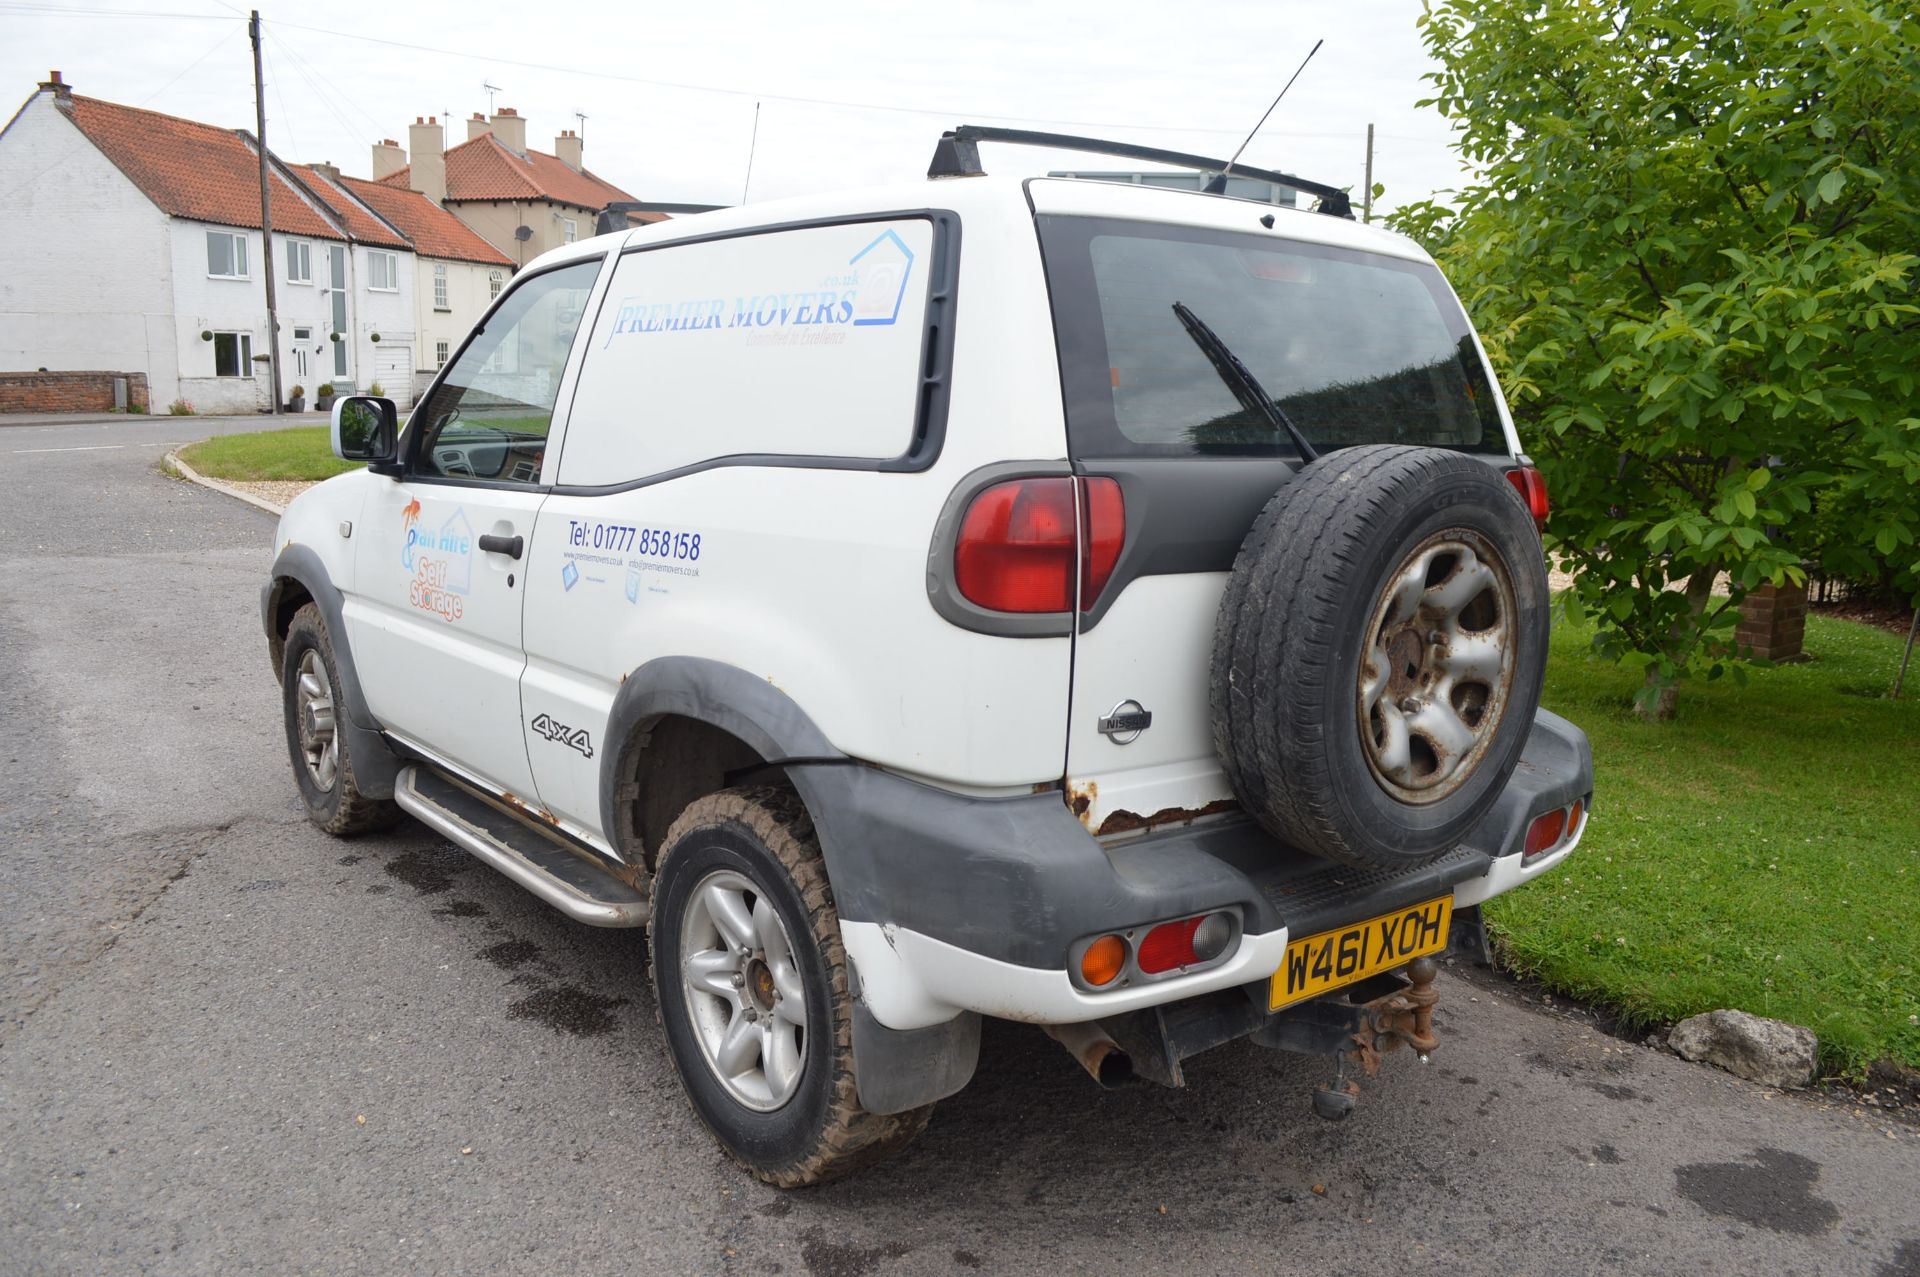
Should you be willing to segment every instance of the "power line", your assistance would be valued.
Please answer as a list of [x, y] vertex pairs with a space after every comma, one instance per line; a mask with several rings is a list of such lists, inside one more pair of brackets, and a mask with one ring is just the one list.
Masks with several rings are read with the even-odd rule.
[[835, 108], [875, 111], [959, 120], [965, 118], [998, 121], [1151, 132], [1238, 135], [1238, 130], [1016, 116], [989, 112], [899, 106], [893, 104], [812, 97], [655, 79], [618, 73], [428, 46], [281, 20], [280, 27], [440, 56], [515, 66], [573, 76], [581, 76], [667, 89]]
[[[159, 88], [134, 105], [136, 110], [144, 108], [188, 75], [224, 44], [229, 42], [234, 32], [230, 30], [221, 34], [205, 51]], [[33, 185], [75, 156], [92, 145], [91, 140], [84, 137], [27, 180], [7, 192], [9, 196]]]
[[[296, 73], [304, 80], [315, 97], [348, 136], [360, 134], [360, 126], [350, 122], [336, 99], [346, 100], [346, 96], [324, 79], [320, 72], [289, 44], [281, 50], [288, 56]], [[379, 134], [380, 126], [368, 118], [375, 134]]]
[[221, 14], [79, 8], [9, 1], [0, 5], [0, 11], [34, 15], [133, 18], [153, 18], [210, 21], [228, 21]]
[[282, 112], [283, 126], [287, 132], [290, 152], [296, 154], [302, 153], [292, 127], [292, 113], [288, 111], [283, 95], [279, 87], [277, 68], [272, 59], [271, 52], [263, 49], [269, 70], [273, 73], [272, 84], [274, 94]]

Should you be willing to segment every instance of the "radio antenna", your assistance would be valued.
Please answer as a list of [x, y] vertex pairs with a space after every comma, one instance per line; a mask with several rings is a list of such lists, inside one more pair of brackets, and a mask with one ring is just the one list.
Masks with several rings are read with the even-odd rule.
[[1324, 42], [1321, 38], [1316, 43], [1247, 136], [1229, 159], [1220, 174], [1209, 182], [1206, 189], [1208, 193], [1225, 194], [1226, 179], [1234, 164], [1263, 126], [1274, 110]]

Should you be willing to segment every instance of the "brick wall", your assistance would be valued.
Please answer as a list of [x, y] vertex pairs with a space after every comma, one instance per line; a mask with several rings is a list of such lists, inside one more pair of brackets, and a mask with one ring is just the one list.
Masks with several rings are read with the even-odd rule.
[[128, 407], [135, 412], [151, 411], [146, 374], [138, 372], [127, 373], [106, 371], [64, 371], [60, 372], [0, 372], [0, 413], [71, 412], [95, 412], [111, 410], [114, 406], [113, 382], [118, 376], [128, 380]]
[[1774, 661], [1788, 661], [1802, 658], [1803, 652], [1807, 597], [1806, 587], [1789, 585], [1779, 587], [1765, 585], [1749, 593], [1740, 604], [1741, 619], [1736, 630], [1736, 645], [1756, 658]]

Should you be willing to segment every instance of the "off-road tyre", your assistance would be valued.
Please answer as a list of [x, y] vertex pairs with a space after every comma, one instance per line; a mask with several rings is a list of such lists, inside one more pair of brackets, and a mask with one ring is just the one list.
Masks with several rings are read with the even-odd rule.
[[[690, 803], [667, 831], [656, 869], [648, 948], [657, 1009], [671, 1055], [693, 1108], [729, 1157], [758, 1178], [780, 1188], [821, 1184], [879, 1163], [898, 1153], [926, 1127], [933, 1105], [890, 1116], [867, 1112], [858, 1100], [852, 1045], [853, 1005], [837, 915], [813, 823], [796, 793], [781, 786], [723, 790]], [[808, 1022], [803, 1071], [793, 1097], [773, 1112], [757, 1112], [730, 1096], [704, 1055], [689, 1014], [680, 970], [681, 924], [689, 893], [715, 871], [737, 872], [765, 892], [785, 926], [805, 990]]]
[[[1531, 516], [1501, 472], [1484, 461], [1440, 449], [1378, 445], [1344, 449], [1323, 457], [1294, 475], [1265, 505], [1238, 552], [1218, 616], [1210, 673], [1210, 706], [1216, 753], [1242, 806], [1280, 841], [1315, 855], [1360, 867], [1411, 868], [1445, 854], [1486, 815], [1517, 765], [1535, 715], [1545, 663], [1549, 612], [1544, 557]], [[1510, 592], [1511, 651], [1498, 710], [1463, 777], [1437, 798], [1407, 801], [1378, 770], [1362, 737], [1359, 679], [1386, 584], [1422, 546], [1455, 529], [1502, 561]]]
[[296, 612], [286, 636], [282, 658], [283, 714], [291, 764], [298, 790], [309, 819], [323, 831], [338, 837], [351, 837], [391, 829], [404, 814], [392, 799], [367, 796], [359, 788], [348, 735], [335, 727], [338, 763], [331, 786], [322, 787], [309, 770], [303, 747], [300, 722], [301, 709], [300, 674], [305, 654], [314, 652], [323, 665], [333, 695], [336, 715], [344, 719], [343, 686], [327, 628], [318, 608], [309, 602]]

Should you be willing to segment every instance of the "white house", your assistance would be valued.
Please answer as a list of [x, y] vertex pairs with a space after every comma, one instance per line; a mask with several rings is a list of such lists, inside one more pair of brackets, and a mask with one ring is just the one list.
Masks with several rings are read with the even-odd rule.
[[[415, 296], [423, 271], [408, 235], [324, 166], [300, 168], [269, 158], [274, 261], [263, 261], [257, 147], [249, 134], [74, 95], [55, 71], [0, 134], [0, 369], [104, 369], [146, 373], [155, 412], [182, 398], [202, 412], [253, 411], [269, 404], [268, 331], [263, 271], [275, 272], [283, 388], [303, 387], [310, 406], [324, 383], [343, 393], [377, 383], [404, 404], [412, 401], [416, 367], [431, 365], [433, 347], [421, 348], [422, 321]], [[465, 272], [504, 269], [504, 259], [476, 263], [453, 215], [434, 209], [460, 245], [451, 258]], [[472, 306], [462, 318], [470, 326], [481, 306]]]

